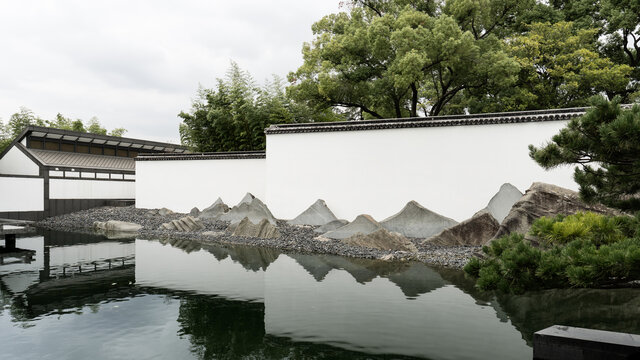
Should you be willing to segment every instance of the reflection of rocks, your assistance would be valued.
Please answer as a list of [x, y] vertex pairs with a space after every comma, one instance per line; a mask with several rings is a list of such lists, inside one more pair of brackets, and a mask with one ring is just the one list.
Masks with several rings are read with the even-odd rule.
[[324, 225], [333, 221], [337, 220], [337, 219], [330, 209], [327, 206], [324, 200], [318, 199], [317, 201], [302, 213], [292, 220], [288, 221], [288, 224], [293, 225], [314, 225], [312, 226]]
[[422, 263], [413, 262], [407, 268], [402, 271], [388, 275], [388, 279], [397, 285], [407, 297], [415, 297], [432, 291], [444, 286], [445, 282], [439, 274]]
[[323, 281], [328, 273], [333, 269], [347, 271], [358, 283], [366, 283], [378, 277], [388, 278], [392, 282], [398, 286], [407, 297], [415, 297], [442, 287], [445, 283], [438, 273], [423, 264], [415, 262], [406, 263], [396, 262], [385, 262], [369, 259], [347, 258], [329, 255], [312, 255], [290, 254], [286, 256], [290, 256], [318, 281]]
[[255, 224], [249, 220], [246, 216], [241, 222], [236, 225], [235, 224], [231, 224], [228, 230], [231, 231], [233, 236], [255, 237], [260, 238], [268, 239], [279, 238], [281, 235], [277, 228], [266, 219], [261, 220], [258, 224]]
[[187, 216], [177, 220], [173, 220], [167, 223], [163, 223], [160, 227], [161, 230], [173, 230], [177, 231], [186, 232], [196, 231], [204, 229], [204, 225], [200, 220], [195, 218], [191, 216]]
[[314, 232], [322, 234], [335, 230], [344, 226], [348, 224], [348, 221], [340, 219], [338, 219], [325, 224], [315, 229]]
[[581, 211], [590, 211], [603, 214], [620, 214], [617, 211], [598, 204], [587, 204], [580, 200], [577, 192], [554, 185], [536, 182], [527, 190], [525, 194], [513, 207], [502, 223], [494, 239], [513, 232], [524, 233], [528, 232], [533, 221], [543, 216], [553, 217], [559, 214], [569, 215]]
[[405, 251], [415, 253], [418, 251], [415, 245], [409, 240], [403, 236], [397, 233], [392, 233], [385, 229], [380, 229], [369, 234], [364, 234], [358, 233], [341, 241], [344, 243], [353, 246], [383, 250], [392, 251]]
[[223, 260], [228, 256], [235, 262], [241, 264], [244, 268], [255, 272], [260, 270], [265, 271], [271, 263], [272, 263], [277, 259], [280, 254], [279, 250], [248, 246], [238, 246], [238, 245], [222, 247], [217, 245], [203, 245], [203, 248], [214, 255], [219, 260]]
[[315, 255], [293, 254], [288, 254], [287, 256], [291, 257], [309, 273], [313, 276], [315, 280], [319, 282], [323, 280], [326, 276], [334, 267], [333, 267], [323, 259], [323, 256]]
[[187, 253], [191, 253], [191, 252], [200, 250], [202, 247], [201, 241], [186, 239], [173, 239], [175, 238], [168, 239], [164, 238], [159, 240], [161, 244], [165, 245], [168, 244], [173, 247], [181, 249]]
[[328, 232], [324, 234], [325, 237], [333, 239], [345, 239], [350, 237], [359, 233], [366, 235], [376, 231], [383, 228], [380, 223], [379, 223], [369, 215], [364, 214], [356, 217], [354, 221], [344, 226]]
[[482, 245], [493, 237], [498, 230], [499, 224], [493, 216], [488, 211], [484, 210], [476, 214], [471, 218], [443, 231], [436, 235], [424, 241], [424, 244], [429, 244], [443, 246], [480, 245]]
[[447, 228], [457, 224], [455, 220], [449, 218], [436, 213], [423, 207], [415, 201], [410, 201], [400, 212], [380, 222], [383, 227], [391, 231], [396, 232], [408, 237], [421, 238], [427, 238], [432, 236]]

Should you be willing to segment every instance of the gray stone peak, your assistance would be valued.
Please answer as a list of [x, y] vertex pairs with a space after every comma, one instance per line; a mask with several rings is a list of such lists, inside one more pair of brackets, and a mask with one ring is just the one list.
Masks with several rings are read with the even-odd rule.
[[[228, 221], [232, 223], [232, 224], [241, 222], [246, 216], [253, 224], [258, 224], [261, 220], [265, 219], [273, 225], [276, 225], [276, 219], [264, 203], [257, 198], [253, 197], [249, 202], [242, 201], [226, 213], [221, 215], [217, 220]], [[249, 198], [246, 195], [245, 198]]]
[[337, 229], [346, 225], [349, 223], [347, 220], [339, 219], [332, 221], [321, 226], [315, 229], [314, 232], [322, 234]]
[[364, 214], [356, 217], [354, 221], [346, 225], [324, 234], [325, 237], [333, 239], [345, 239], [359, 233], [365, 235], [367, 235], [380, 229], [382, 229], [382, 225], [379, 223], [369, 215]]
[[251, 203], [252, 200], [255, 199], [255, 196], [252, 194], [248, 192], [246, 194], [238, 204], [239, 205], [245, 203]]
[[295, 218], [288, 221], [288, 224], [295, 225], [308, 225], [319, 226], [324, 225], [333, 221], [337, 220], [336, 216], [331, 211], [326, 204], [324, 200], [319, 199], [302, 213]]
[[493, 196], [484, 210], [488, 211], [497, 221], [500, 224], [508, 214], [513, 206], [524, 195], [516, 187], [509, 183], [505, 183], [500, 188], [498, 192]]
[[200, 212], [199, 218], [208, 219], [217, 219], [221, 215], [229, 211], [229, 207], [223, 202], [221, 198], [218, 198], [213, 204]]
[[407, 237], [420, 238], [428, 238], [440, 232], [445, 229], [457, 224], [458, 222], [450, 218], [443, 216], [424, 207], [415, 201], [409, 201], [400, 212], [384, 220], [380, 224], [389, 231], [397, 232]]

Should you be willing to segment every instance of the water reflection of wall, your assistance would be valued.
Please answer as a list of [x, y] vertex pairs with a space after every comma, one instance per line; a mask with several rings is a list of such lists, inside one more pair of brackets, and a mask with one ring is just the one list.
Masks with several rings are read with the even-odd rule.
[[[520, 338], [520, 334], [498, 320], [492, 307], [478, 307], [474, 299], [453, 286], [447, 285], [436, 272], [421, 264], [414, 263], [401, 270], [392, 270], [365, 283], [354, 283], [353, 277], [348, 271], [331, 271], [325, 275], [323, 281], [311, 283], [309, 274], [294, 270], [299, 266], [292, 257], [282, 256], [268, 268], [265, 278], [265, 320], [266, 332], [271, 335], [288, 337], [300, 341], [307, 339], [341, 346], [348, 349], [432, 357], [462, 358], [472, 353], [481, 354], [485, 358], [497, 358], [507, 353], [519, 358], [530, 356], [530, 350]], [[407, 300], [404, 291], [399, 291], [397, 283], [408, 284], [418, 276], [426, 280], [415, 288], [407, 287], [405, 291], [415, 296], [413, 300]], [[426, 291], [416, 297], [419, 291]]]
[[[162, 244], [156, 241], [137, 240], [136, 245], [136, 267], [135, 271], [136, 283], [140, 286], [144, 286], [192, 292], [211, 295], [218, 295], [233, 299], [257, 301], [262, 301], [264, 292], [264, 271], [248, 270], [240, 265], [233, 258], [240, 259], [245, 258], [247, 254], [236, 256], [237, 252], [220, 248], [206, 250], [202, 249], [188, 253], [180, 249]], [[251, 264], [260, 268], [258, 264], [264, 261], [248, 255], [251, 260]], [[250, 251], [258, 248], [247, 248], [246, 251]], [[260, 255], [255, 250], [252, 255]]]
[[[593, 327], [610, 326], [617, 331], [640, 328], [640, 290], [560, 290], [512, 296], [478, 292], [459, 271], [432, 269], [420, 263], [393, 263], [324, 255], [282, 254], [276, 250], [254, 247], [205, 245], [188, 241], [163, 244], [159, 241], [135, 240], [136, 266], [78, 276], [36, 281], [22, 291], [25, 296], [13, 301], [12, 315], [18, 320], [28, 320], [49, 312], [65, 313], [82, 307], [116, 299], [129, 302], [137, 295], [161, 294], [180, 299], [179, 314], [167, 321], [178, 321], [181, 335], [187, 336], [199, 358], [275, 357], [280, 358], [297, 354], [333, 354], [337, 357], [358, 357], [351, 351], [459, 358], [472, 354], [485, 358], [495, 358], [509, 354], [515, 358], [530, 357], [530, 350], [523, 339], [528, 340], [533, 332], [554, 323]], [[3, 296], [12, 276], [37, 273], [37, 268], [9, 274], [0, 274]], [[93, 242], [74, 245], [60, 239], [59, 245], [83, 248]], [[34, 247], [45, 245], [34, 240]], [[132, 245], [124, 240], [119, 246]]]

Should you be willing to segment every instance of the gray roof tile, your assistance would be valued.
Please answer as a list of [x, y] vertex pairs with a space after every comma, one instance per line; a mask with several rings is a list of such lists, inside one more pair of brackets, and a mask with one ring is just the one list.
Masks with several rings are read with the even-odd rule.
[[46, 166], [72, 167], [111, 170], [126, 170], [131, 171], [135, 169], [135, 163], [133, 158], [109, 156], [78, 153], [31, 149], [26, 149]]

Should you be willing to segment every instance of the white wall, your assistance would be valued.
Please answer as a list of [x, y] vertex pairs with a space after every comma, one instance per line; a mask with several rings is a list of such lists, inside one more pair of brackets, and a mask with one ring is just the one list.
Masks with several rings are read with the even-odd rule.
[[28, 178], [0, 177], [0, 212], [40, 211], [44, 211], [44, 180], [41, 178]]
[[381, 220], [397, 212], [411, 199], [434, 211], [460, 221], [465, 220], [484, 207], [503, 183], [510, 182], [523, 192], [536, 180], [574, 189], [578, 188], [572, 179], [573, 169], [568, 167], [547, 172], [528, 157], [528, 144], [540, 145], [546, 142], [565, 125], [564, 121], [509, 124], [454, 126], [423, 128], [280, 134], [267, 135], [266, 183], [267, 189], [266, 203], [276, 217], [286, 219], [294, 218], [319, 198], [324, 199], [336, 216], [352, 221], [359, 214], [365, 213]]
[[136, 208], [160, 208], [165, 207], [178, 212], [189, 212], [193, 207], [197, 207], [201, 210], [209, 206], [219, 197], [230, 206], [237, 204], [247, 192], [251, 192], [255, 197], [265, 200], [265, 159], [211, 159], [209, 160], [168, 160], [136, 161]]
[[16, 146], [13, 146], [0, 161], [0, 174], [17, 175], [28, 175], [39, 176], [39, 166], [35, 163]]
[[135, 256], [135, 245], [133, 242], [129, 243], [113, 242], [103, 242], [99, 243], [56, 247], [50, 247], [50, 266], [72, 265], [76, 264], [85, 263], [102, 260]]
[[131, 181], [114, 181], [92, 180], [79, 180], [49, 179], [49, 195], [50, 199], [135, 199], [135, 183]]

